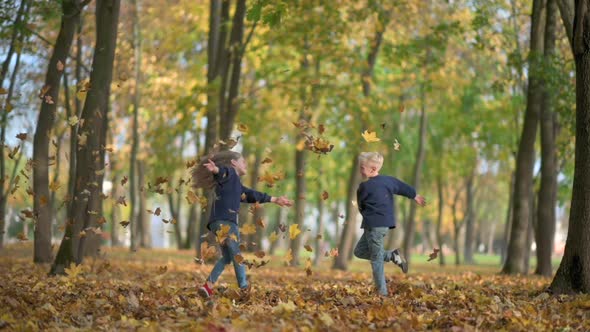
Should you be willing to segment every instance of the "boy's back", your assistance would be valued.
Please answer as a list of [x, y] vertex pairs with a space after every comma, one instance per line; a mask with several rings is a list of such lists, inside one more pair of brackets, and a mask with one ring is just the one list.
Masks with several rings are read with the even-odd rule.
[[357, 200], [360, 211], [363, 217], [362, 228], [369, 227], [384, 227], [395, 228], [396, 225], [393, 202], [393, 195], [401, 195], [411, 199], [416, 198], [416, 192], [414, 188], [400, 180], [390, 176], [379, 175], [369, 178], [360, 184], [357, 193]]

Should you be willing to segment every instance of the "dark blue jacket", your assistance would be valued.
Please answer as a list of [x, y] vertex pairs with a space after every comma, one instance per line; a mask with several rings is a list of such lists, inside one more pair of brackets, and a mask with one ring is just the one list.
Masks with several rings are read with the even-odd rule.
[[237, 216], [241, 202], [254, 203], [265, 203], [270, 202], [271, 196], [248, 188], [242, 185], [239, 177], [236, 171], [233, 167], [225, 167], [221, 166], [218, 173], [214, 174], [216, 198], [212, 203], [211, 213], [209, 219], [207, 227], [213, 222], [221, 220], [231, 221], [237, 224]]
[[401, 195], [411, 199], [415, 198], [416, 192], [414, 188], [398, 179], [390, 176], [378, 175], [368, 179], [360, 184], [357, 190], [357, 202], [359, 210], [363, 218], [361, 228], [372, 227], [384, 227], [395, 228], [396, 224], [393, 203], [394, 195]]

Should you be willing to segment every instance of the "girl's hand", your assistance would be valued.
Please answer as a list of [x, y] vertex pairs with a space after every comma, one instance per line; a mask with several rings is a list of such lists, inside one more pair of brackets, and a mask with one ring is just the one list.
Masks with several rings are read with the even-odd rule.
[[218, 174], [219, 173], [219, 169], [211, 159], [208, 159], [208, 162], [203, 164], [204, 167], [208, 169], [208, 170], [214, 174]]
[[425, 206], [426, 205], [426, 201], [424, 197], [418, 194], [417, 194], [415, 198], [414, 199], [418, 205], [423, 206]]
[[293, 205], [293, 201], [291, 200], [290, 200], [284, 196], [280, 196], [282, 197], [272, 197], [270, 201], [282, 207], [287, 206], [287, 207], [291, 207]]

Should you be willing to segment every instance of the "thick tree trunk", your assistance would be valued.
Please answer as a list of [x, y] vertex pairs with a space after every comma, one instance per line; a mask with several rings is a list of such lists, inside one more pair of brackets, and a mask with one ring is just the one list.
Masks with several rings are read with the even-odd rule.
[[[315, 248], [313, 264], [316, 266], [318, 265], [322, 256], [322, 251], [324, 240], [324, 221], [323, 223], [324, 215], [324, 210], [325, 202], [320, 196], [318, 199], [318, 203], [317, 210], [318, 208], [317, 229], [317, 233], [315, 239]], [[320, 177], [322, 173], [320, 170]]]
[[[76, 159], [79, 122], [70, 127], [70, 142], [68, 188], [68, 200], [72, 200], [74, 193], [75, 180], [76, 172]], [[80, 15], [80, 18], [77, 30], [77, 44], [76, 57], [75, 72], [77, 88], [81, 89], [86, 87], [80, 86], [82, 79], [81, 70], [83, 65], [82, 60], [82, 31], [83, 19]], [[82, 112], [82, 103], [76, 96], [75, 101], [75, 115], [80, 119]]]
[[[551, 86], [550, 88], [545, 81], [543, 88], [543, 99], [541, 111], [540, 131], [541, 137], [541, 182], [539, 191], [537, 217], [538, 221], [535, 234], [536, 244], [537, 263], [535, 274], [547, 276], [551, 276], [553, 272], [551, 262], [551, 257], [553, 250], [556, 218], [555, 214], [557, 183], [556, 136], [557, 119], [553, 111], [554, 107], [554, 100]], [[556, 0], [547, 0], [547, 13], [544, 48], [544, 57], [546, 65], [552, 65], [555, 49], [557, 13]]]
[[98, 181], [103, 178], [95, 173], [104, 169], [104, 161], [102, 151], [106, 142], [106, 119], [108, 119], [108, 101], [114, 60], [120, 4], [120, 0], [104, 0], [96, 3], [96, 42], [90, 81], [92, 88], [88, 91], [82, 114], [83, 125], [80, 129], [80, 135], [83, 136], [86, 144], [82, 144], [83, 140], [78, 141], [78, 150], [76, 166], [76, 180], [75, 195], [70, 208], [65, 234], [50, 273], [55, 274], [63, 274], [65, 270], [71, 263], [80, 264], [83, 258], [85, 239], [80, 232], [96, 224], [96, 219], [100, 217], [94, 209], [98, 208], [101, 203], [102, 183]]
[[[426, 98], [425, 93], [425, 87], [421, 86], [421, 110], [418, 148], [416, 152], [416, 158], [412, 180], [412, 184], [416, 191], [418, 192], [420, 184], [420, 179], [425, 156], [425, 149], [427, 130]], [[412, 203], [410, 205], [410, 210], [408, 218], [406, 222], [405, 229], [403, 247], [403, 252], [409, 265], [410, 264], [411, 250], [414, 241], [415, 225], [415, 218], [417, 205]]]
[[358, 208], [351, 203], [356, 200], [356, 191], [361, 180], [359, 166], [358, 155], [354, 155], [353, 162], [351, 169], [347, 191], [346, 210], [345, 223], [344, 223], [338, 247], [339, 255], [335, 258], [333, 266], [334, 269], [347, 270], [348, 266], [348, 253], [353, 249], [353, 241], [357, 225], [356, 221], [358, 212]]
[[542, 96], [539, 83], [539, 57], [543, 52], [544, 18], [545, 0], [534, 0], [531, 22], [531, 38], [529, 60], [529, 81], [527, 95], [527, 104], [522, 132], [517, 155], [515, 178], [514, 209], [506, 261], [502, 270], [504, 274], [516, 274], [524, 272], [524, 264], [527, 224], [532, 211], [529, 202], [529, 194], [532, 183], [532, 177], [533, 173], [536, 135]]
[[583, 293], [588, 294], [590, 290], [590, 189], [590, 137], [590, 50], [587, 42], [590, 38], [590, 4], [588, 0], [576, 1], [573, 29], [573, 36], [572, 45], [576, 67], [576, 129], [575, 164], [572, 197], [568, 231], [564, 255], [549, 290], [555, 293], [559, 294], [576, 293]]
[[62, 75], [80, 16], [80, 2], [76, 0], [63, 0], [62, 5], [62, 17], [60, 29], [51, 58], [49, 62], [44, 85], [41, 95], [41, 108], [34, 137], [33, 154], [33, 178], [35, 225], [34, 248], [34, 263], [49, 263], [53, 257], [51, 249], [51, 239], [52, 235], [51, 228], [53, 217], [52, 207], [48, 204], [49, 196], [49, 148], [50, 136], [55, 117]]

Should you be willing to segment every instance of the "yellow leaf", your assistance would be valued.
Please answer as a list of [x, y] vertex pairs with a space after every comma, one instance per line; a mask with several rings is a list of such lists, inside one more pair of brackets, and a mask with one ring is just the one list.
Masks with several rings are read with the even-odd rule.
[[79, 123], [79, 118], [75, 115], [70, 117], [69, 116], [68, 122], [70, 126], [74, 126]]
[[259, 218], [256, 222], [257, 226], [259, 226], [261, 228], [265, 228], [265, 224], [263, 219], [261, 218]]
[[83, 103], [85, 101], [87, 94], [87, 90], [78, 90], [76, 94], [76, 98], [81, 102]]
[[242, 255], [238, 254], [237, 253], [234, 257], [234, 260], [239, 264], [240, 264], [244, 261], [244, 257]]
[[365, 140], [366, 141], [370, 143], [371, 142], [375, 142], [380, 141], [380, 137], [379, 139], [376, 135], [376, 132], [368, 130], [365, 130], [362, 134], [362, 136]]
[[298, 151], [303, 151], [305, 148], [306, 143], [305, 140], [302, 139], [297, 143], [296, 148]]
[[272, 313], [274, 314], [287, 313], [294, 312], [292, 311], [296, 310], [296, 305], [290, 300], [286, 303], [282, 302], [278, 302], [280, 303], [272, 309]]
[[237, 125], [237, 130], [245, 134], [247, 134], [249, 131], [249, 127], [247, 125], [240, 123], [238, 124]]
[[270, 234], [272, 235], [269, 236], [269, 240], [272, 244], [273, 243], [278, 239], [278, 235], [276, 231]]
[[12, 104], [8, 103], [6, 103], [6, 112], [9, 113], [13, 110], [13, 108]]
[[186, 199], [189, 204], [195, 204], [199, 199], [197, 195], [193, 192], [189, 190], [187, 193]]
[[75, 278], [82, 272], [82, 267], [81, 265], [77, 265], [73, 262], [72, 261], [69, 268], [65, 268], [65, 272], [66, 274], [70, 279]]
[[60, 187], [61, 185], [56, 181], [52, 181], [49, 186], [49, 188], [52, 192], [56, 192]]
[[247, 235], [254, 234], [256, 233], [256, 229], [255, 225], [251, 223], [247, 223], [240, 228], [240, 233], [244, 234], [242, 235]]
[[400, 144], [397, 139], [395, 139], [394, 144], [394, 149], [395, 151], [399, 151], [400, 149]]
[[293, 224], [289, 227], [289, 231], [290, 239], [292, 240], [296, 238], [301, 232], [301, 230], [299, 230], [299, 225], [297, 224]]
[[284, 261], [288, 266], [293, 259], [292, 252], [292, 251], [290, 248], [284, 258]]
[[85, 146], [87, 142], [87, 135], [84, 131], [82, 134], [78, 135], [78, 146], [81, 147]]
[[218, 231], [216, 233], [217, 242], [220, 243], [221, 243], [226, 240], [229, 235], [230, 227], [230, 225], [222, 225]]
[[5, 89], [0, 87], [0, 95], [3, 95], [8, 93], [9, 92]]

